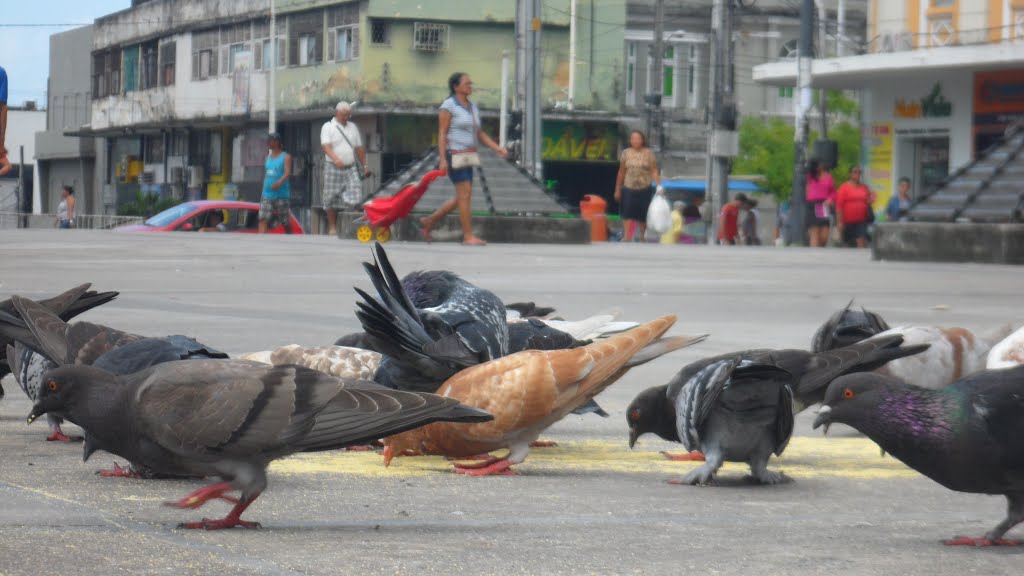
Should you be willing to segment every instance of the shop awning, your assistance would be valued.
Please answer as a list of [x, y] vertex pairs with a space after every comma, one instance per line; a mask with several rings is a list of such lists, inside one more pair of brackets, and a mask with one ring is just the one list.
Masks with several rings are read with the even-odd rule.
[[[672, 191], [692, 193], [703, 195], [706, 190], [706, 181], [701, 179], [663, 179], [662, 184], [663, 188], [668, 191]], [[730, 179], [728, 185], [729, 190], [739, 192], [763, 192], [763, 189], [759, 187], [756, 183], [748, 180]]]

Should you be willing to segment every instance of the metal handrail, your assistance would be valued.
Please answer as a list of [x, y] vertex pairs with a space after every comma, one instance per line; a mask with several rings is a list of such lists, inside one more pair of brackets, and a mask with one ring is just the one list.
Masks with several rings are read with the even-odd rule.
[[[57, 228], [58, 220], [56, 214], [49, 213], [45, 214], [29, 214], [18, 212], [0, 211], [0, 229], [20, 228], [24, 227], [40, 229], [45, 228]], [[80, 214], [75, 217], [75, 229], [110, 229], [121, 225], [140, 224], [145, 221], [145, 217], [101, 214]]]

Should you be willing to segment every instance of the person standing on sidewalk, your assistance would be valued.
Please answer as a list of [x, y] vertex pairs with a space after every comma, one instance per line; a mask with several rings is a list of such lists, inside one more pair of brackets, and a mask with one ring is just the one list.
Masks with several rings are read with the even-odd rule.
[[844, 244], [848, 245], [852, 244], [859, 248], [865, 248], [867, 244], [869, 222], [872, 215], [872, 205], [876, 197], [866, 185], [861, 182], [862, 169], [858, 166], [852, 166], [847, 181], [840, 186], [837, 195], [837, 224]]
[[[362, 178], [369, 176], [365, 150], [362, 144], [358, 126], [350, 120], [352, 113], [351, 105], [346, 102], [339, 102], [336, 106], [335, 116], [322, 126], [320, 139], [325, 158], [323, 177], [322, 198], [323, 206], [327, 214], [330, 234], [337, 235], [336, 225], [337, 211], [355, 209], [362, 199]], [[355, 163], [357, 158], [360, 164]]]
[[829, 238], [830, 224], [830, 211], [836, 200], [836, 192], [832, 176], [818, 158], [812, 158], [808, 163], [806, 181], [807, 221], [807, 230], [810, 247], [823, 247], [827, 245]]
[[7, 74], [4, 68], [0, 65], [0, 177], [13, 170], [7, 154], [6, 144], [6, 134], [8, 119], [8, 108], [7, 104], [8, 100], [8, 79]]
[[62, 192], [62, 199], [57, 208], [57, 220], [58, 228], [63, 229], [70, 229], [75, 227], [75, 208], [76, 200], [74, 196], [74, 189], [68, 185], [64, 185]]
[[621, 154], [614, 195], [615, 200], [620, 203], [620, 215], [625, 221], [623, 242], [633, 241], [635, 233], [637, 242], [643, 242], [646, 234], [647, 211], [655, 192], [655, 186], [660, 187], [660, 177], [654, 152], [648, 148], [645, 135], [640, 130], [633, 130], [629, 136], [629, 146]]
[[265, 164], [265, 179], [260, 203], [258, 233], [265, 234], [270, 229], [283, 225], [287, 234], [292, 234], [290, 208], [290, 187], [289, 180], [291, 173], [291, 158], [289, 154], [283, 151], [279, 133], [269, 133], [268, 140], [269, 151]]

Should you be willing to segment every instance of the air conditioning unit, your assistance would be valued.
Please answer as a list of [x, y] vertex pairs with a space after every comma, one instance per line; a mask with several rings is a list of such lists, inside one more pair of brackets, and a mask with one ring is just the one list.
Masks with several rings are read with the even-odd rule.
[[155, 183], [155, 173], [152, 171], [144, 171], [139, 176], [139, 184], [145, 184], [149, 185]]
[[188, 166], [188, 188], [199, 188], [203, 186], [205, 178], [204, 170], [202, 166]]
[[891, 32], [883, 33], [880, 38], [879, 52], [883, 52], [887, 53], [904, 51], [913, 49], [912, 37], [910, 33], [906, 31], [901, 31], [897, 32]]

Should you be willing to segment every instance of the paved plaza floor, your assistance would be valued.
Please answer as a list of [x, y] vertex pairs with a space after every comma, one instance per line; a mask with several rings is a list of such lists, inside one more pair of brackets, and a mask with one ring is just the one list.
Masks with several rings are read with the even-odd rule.
[[[1008, 323], [1021, 324], [1024, 271], [1018, 267], [874, 262], [867, 251], [603, 244], [585, 246], [413, 244], [390, 243], [386, 249], [398, 271], [447, 268], [511, 301], [532, 300], [573, 319], [618, 307], [624, 319], [643, 321], [671, 312], [680, 317], [670, 334], [711, 334], [707, 341], [637, 368], [597, 398], [612, 417], [570, 416], [543, 435], [560, 446], [534, 450], [515, 477], [470, 478], [453, 474], [442, 458], [402, 458], [385, 470], [378, 454], [333, 452], [292, 457], [271, 465], [268, 489], [245, 515], [263, 529], [210, 532], [176, 530], [178, 522], [222, 515], [228, 507], [217, 502], [195, 512], [161, 506], [201, 485], [194, 481], [104, 479], [93, 473], [123, 459], [99, 452], [83, 464], [81, 446], [44, 442], [46, 423], [24, 424], [31, 405], [10, 377], [3, 381], [7, 396], [0, 401], [0, 575], [19, 574], [691, 574], [1008, 574], [1024, 567], [1024, 550], [945, 548], [938, 541], [956, 534], [981, 535], [1004, 517], [1004, 498], [953, 493], [916, 474], [847, 429], [826, 437], [809, 429], [813, 408], [798, 416], [796, 435], [784, 455], [769, 464], [794, 480], [771, 488], [746, 484], [744, 466], [727, 464], [718, 487], [679, 487], [664, 483], [695, 466], [663, 460], [658, 451], [680, 448], [647, 436], [629, 451], [624, 409], [640, 389], [665, 382], [685, 364], [700, 357], [753, 347], [807, 347], [815, 328], [852, 298], [895, 324], [930, 323], [984, 330]], [[357, 329], [354, 287], [371, 288], [360, 264], [371, 257], [369, 245], [323, 237], [250, 237], [239, 235], [129, 234], [94, 231], [0, 230], [0, 296], [46, 297], [84, 282], [122, 295], [80, 318], [147, 335], [184, 333], [233, 354], [297, 343], [319, 346]]]

